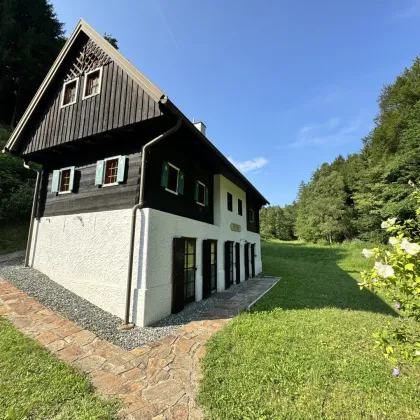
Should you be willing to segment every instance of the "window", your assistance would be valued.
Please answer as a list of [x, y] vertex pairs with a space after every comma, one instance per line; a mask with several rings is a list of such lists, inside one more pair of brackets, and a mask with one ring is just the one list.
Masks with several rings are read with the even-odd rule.
[[78, 81], [78, 77], [77, 79], [72, 80], [64, 84], [62, 94], [61, 107], [63, 107], [71, 105], [75, 103], [77, 98]]
[[242, 216], [243, 212], [242, 205], [242, 200], [240, 199], [238, 199], [238, 214]]
[[228, 192], [227, 195], [227, 207], [229, 211], [233, 211], [233, 198], [232, 194]]
[[83, 99], [85, 99], [96, 95], [100, 93], [102, 73], [102, 68], [100, 68], [87, 73], [86, 72], [84, 83]]
[[181, 196], [184, 192], [184, 173], [180, 169], [168, 162], [163, 162], [162, 166], [161, 181], [161, 186], [165, 188], [167, 191], [177, 195], [180, 194]]
[[210, 267], [211, 291], [215, 291], [217, 288], [217, 241], [213, 241], [212, 240], [211, 245], [210, 254], [211, 252], [210, 261]]
[[58, 170], [54, 170], [52, 175], [51, 192], [60, 194], [69, 193], [73, 192], [74, 184], [74, 179], [75, 167], [69, 167]]
[[253, 209], [249, 209], [249, 221], [250, 223], [254, 223], [254, 211]]
[[127, 156], [117, 156], [98, 161], [96, 166], [96, 170], [95, 185], [100, 186], [110, 186], [125, 182], [126, 174], [126, 168]]
[[106, 160], [105, 172], [104, 185], [110, 184], [114, 184], [117, 182], [118, 166], [119, 158], [114, 158], [116, 159], [112, 159]]
[[208, 204], [208, 189], [202, 182], [198, 181], [196, 181], [195, 186], [195, 191], [194, 198], [197, 203], [198, 204], [202, 206], [207, 206]]

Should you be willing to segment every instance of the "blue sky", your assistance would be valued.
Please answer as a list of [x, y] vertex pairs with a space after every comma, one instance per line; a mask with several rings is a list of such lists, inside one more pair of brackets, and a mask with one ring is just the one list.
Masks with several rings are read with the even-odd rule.
[[308, 181], [313, 171], [323, 162], [330, 162], [339, 154], [346, 155], [360, 150], [363, 138], [372, 128], [377, 109], [377, 99], [383, 85], [392, 82], [414, 59], [419, 52], [420, 26], [420, 0], [354, 0], [350, 2], [331, 0], [312, 1], [294, 0], [273, 1], [223, 0], [118, 0], [52, 0], [56, 11], [69, 35], [81, 16], [100, 33], [108, 32], [118, 39], [121, 52], [170, 97], [189, 118], [203, 121], [207, 127], [207, 137], [234, 162], [273, 205], [283, 205], [294, 201], [300, 180]]

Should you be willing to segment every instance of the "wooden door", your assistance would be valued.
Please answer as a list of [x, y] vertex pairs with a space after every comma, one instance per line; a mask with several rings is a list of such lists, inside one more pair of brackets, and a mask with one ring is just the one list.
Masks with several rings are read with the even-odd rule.
[[245, 280], [248, 280], [249, 276], [249, 243], [246, 243], [244, 247], [244, 256], [245, 274]]
[[225, 244], [225, 289], [228, 289], [233, 283], [233, 242], [229, 241], [226, 241]]
[[172, 313], [177, 313], [181, 311], [187, 303], [193, 302], [195, 298], [196, 259], [195, 239], [185, 238], [173, 238], [173, 264], [172, 287]]
[[217, 290], [217, 241], [213, 240], [204, 240], [203, 243], [203, 299], [208, 298], [211, 294], [211, 292]]
[[255, 244], [251, 244], [251, 276], [254, 277], [255, 277]]
[[236, 243], [235, 246], [236, 270], [236, 283], [239, 284], [240, 282], [240, 243]]

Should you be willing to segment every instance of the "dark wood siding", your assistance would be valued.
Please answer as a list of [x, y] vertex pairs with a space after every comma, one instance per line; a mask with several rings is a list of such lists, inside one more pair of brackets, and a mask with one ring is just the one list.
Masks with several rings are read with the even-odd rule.
[[[145, 202], [147, 207], [208, 223], [213, 224], [213, 179], [214, 171], [211, 166], [211, 158], [209, 159], [208, 153], [200, 149], [200, 142], [197, 142], [187, 129], [180, 129], [179, 131], [151, 148], [150, 154], [147, 158]], [[185, 173], [184, 190], [184, 195], [176, 195], [167, 191], [160, 185], [161, 179], [162, 164], [164, 161], [172, 164]], [[195, 202], [194, 197], [194, 193], [195, 181], [200, 181], [208, 187], [208, 193], [209, 201], [208, 206], [203, 207]]]
[[41, 217], [102, 211], [131, 208], [136, 204], [136, 200], [138, 196], [139, 178], [141, 158], [140, 153], [128, 155], [128, 168], [126, 168], [126, 182], [119, 185], [104, 187], [95, 186], [96, 159], [89, 164], [81, 166], [76, 166], [75, 179], [75, 189], [73, 193], [60, 195], [55, 193], [51, 193], [52, 170], [44, 170], [43, 181], [40, 199], [39, 211], [38, 216]]
[[80, 76], [77, 95], [77, 100], [75, 104], [61, 108], [61, 98], [63, 81], [56, 83], [49, 93], [50, 97], [45, 99], [42, 111], [27, 133], [28, 141], [21, 151], [24, 155], [103, 132], [113, 129], [151, 119], [162, 115], [158, 104], [117, 65], [112, 62], [103, 67], [101, 90], [100, 94], [83, 100], [84, 75]]

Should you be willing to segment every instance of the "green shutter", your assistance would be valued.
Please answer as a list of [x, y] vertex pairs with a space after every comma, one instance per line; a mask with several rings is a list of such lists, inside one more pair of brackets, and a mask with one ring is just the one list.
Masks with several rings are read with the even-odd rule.
[[55, 193], [59, 192], [59, 188], [60, 178], [61, 171], [59, 170], [54, 170], [53, 172], [52, 181], [51, 192], [54, 193]]
[[75, 171], [75, 167], [73, 166], [74, 167], [70, 167], [70, 172], [69, 189], [71, 191], [73, 191], [74, 187], [74, 179]]
[[123, 183], [125, 180], [125, 173], [127, 158], [127, 156], [120, 156], [119, 159], [118, 165], [117, 182], [119, 183]]
[[185, 176], [183, 172], [179, 171], [178, 178], [178, 194], [183, 195], [184, 193], [184, 182]]
[[208, 197], [209, 199], [208, 194], [208, 189], [209, 188], [205, 187], [205, 205], [208, 206]]
[[195, 181], [194, 197], [194, 199], [197, 203], [198, 199], [199, 191], [199, 186], [198, 181]]
[[162, 166], [161, 181], [161, 186], [166, 188], [168, 184], [168, 164], [167, 162], [163, 162]]
[[97, 161], [96, 171], [95, 184], [96, 185], [101, 185], [103, 184], [104, 174], [105, 163], [104, 160], [99, 160], [101, 161]]

